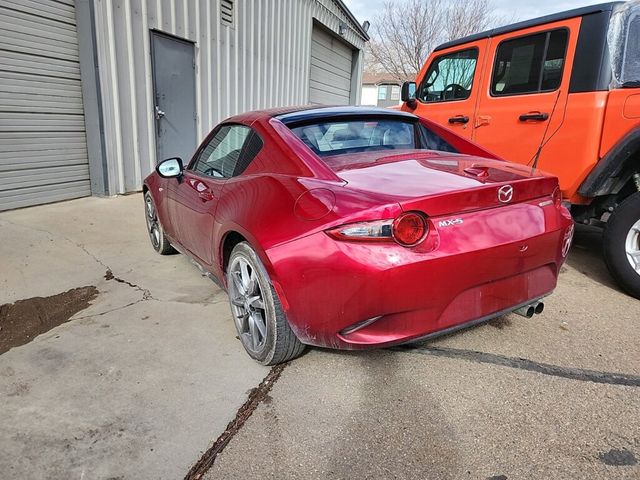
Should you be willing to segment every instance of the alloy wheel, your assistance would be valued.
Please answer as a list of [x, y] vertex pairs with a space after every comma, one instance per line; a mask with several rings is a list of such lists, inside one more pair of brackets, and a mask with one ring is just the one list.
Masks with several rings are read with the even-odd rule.
[[157, 216], [153, 202], [153, 201], [150, 195], [146, 195], [145, 200], [145, 216], [148, 233], [151, 241], [154, 248], [158, 249], [160, 245], [160, 237], [161, 233], [159, 228]]
[[628, 233], [625, 244], [625, 248], [628, 261], [634, 270], [640, 275], [640, 220], [638, 220], [631, 228]]
[[232, 311], [238, 332], [245, 347], [256, 354], [265, 347], [267, 336], [267, 327], [265, 304], [263, 294], [258, 279], [258, 274], [251, 264], [243, 257], [236, 257], [229, 268], [230, 275], [229, 290]]

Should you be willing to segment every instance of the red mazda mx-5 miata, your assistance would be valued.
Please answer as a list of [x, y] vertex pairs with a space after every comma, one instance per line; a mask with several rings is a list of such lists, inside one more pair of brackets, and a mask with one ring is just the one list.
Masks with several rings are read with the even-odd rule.
[[573, 236], [573, 222], [562, 204], [557, 179], [532, 169], [502, 161], [480, 147], [431, 122], [400, 111], [358, 107], [301, 107], [248, 113], [228, 119], [212, 130], [185, 167], [179, 157], [162, 161], [143, 184], [147, 225], [153, 247], [163, 255], [175, 249], [190, 256], [209, 276], [227, 289], [239, 338], [249, 355], [262, 364], [275, 364], [299, 356], [306, 345], [346, 349], [393, 345], [451, 331], [515, 311], [528, 315], [542, 310], [540, 300], [554, 289]]

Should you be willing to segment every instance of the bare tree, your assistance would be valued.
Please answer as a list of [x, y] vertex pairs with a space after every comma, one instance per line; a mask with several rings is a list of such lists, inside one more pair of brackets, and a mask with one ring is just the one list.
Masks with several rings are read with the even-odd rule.
[[492, 13], [490, 0], [397, 0], [385, 2], [382, 12], [374, 18], [371, 24], [371, 39], [368, 50], [369, 58], [365, 61], [368, 70], [386, 72], [398, 79], [413, 79], [433, 49], [441, 43], [481, 31], [499, 23], [500, 19]]

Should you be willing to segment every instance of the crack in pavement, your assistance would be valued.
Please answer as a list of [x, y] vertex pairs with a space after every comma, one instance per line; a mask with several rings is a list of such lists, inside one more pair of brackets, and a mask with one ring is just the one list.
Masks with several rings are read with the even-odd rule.
[[636, 375], [567, 367], [533, 361], [528, 359], [509, 357], [502, 355], [476, 351], [443, 347], [433, 347], [408, 344], [389, 348], [390, 351], [403, 352], [465, 360], [478, 363], [495, 365], [524, 370], [551, 376], [574, 380], [613, 385], [618, 385], [634, 387], [640, 387], [640, 376]]
[[106, 269], [106, 273], [104, 277], [107, 280], [112, 280], [125, 284], [142, 292], [143, 294], [143, 300], [152, 299], [156, 300], [152, 295], [149, 290], [114, 275], [110, 267], [94, 254], [88, 250], [84, 244], [77, 242], [62, 234], [58, 233], [54, 233], [48, 230], [34, 227], [30, 225], [25, 225], [8, 220], [3, 218], [4, 219], [0, 219], [0, 223], [7, 223], [14, 226], [27, 229], [45, 234], [52, 240], [57, 237], [62, 239], [81, 250], [94, 261]]
[[125, 284], [126, 285], [143, 293], [143, 297], [142, 300], [147, 300], [151, 299], [156, 300], [148, 289], [143, 288], [136, 284], [130, 282], [119, 277], [114, 276], [112, 270], [107, 267], [104, 277], [107, 281], [113, 280], [119, 283]]
[[267, 398], [268, 394], [288, 363], [273, 366], [267, 375], [257, 387], [251, 390], [248, 398], [236, 413], [235, 417], [227, 426], [225, 430], [216, 440], [213, 444], [201, 457], [185, 476], [185, 480], [200, 480], [203, 476], [213, 465], [217, 457], [224, 449], [237, 432], [242, 428], [245, 423], [259, 405]]
[[73, 317], [72, 320], [79, 320], [96, 317], [102, 316], [113, 312], [123, 310], [130, 307], [147, 300], [143, 298], [133, 302], [131, 302], [125, 305], [104, 311], [92, 314], [78, 317]]

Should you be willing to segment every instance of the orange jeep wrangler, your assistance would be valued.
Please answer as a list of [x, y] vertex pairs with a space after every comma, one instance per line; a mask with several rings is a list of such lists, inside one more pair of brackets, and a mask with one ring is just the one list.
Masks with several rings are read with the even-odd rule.
[[402, 110], [410, 111], [446, 126], [506, 159], [542, 169], [559, 177], [563, 198], [571, 204], [571, 211], [577, 222], [603, 227], [604, 257], [611, 273], [628, 293], [640, 299], [640, 1], [610, 3], [577, 9], [495, 29], [443, 44], [436, 48], [419, 73], [416, 82], [406, 82], [402, 88]]

